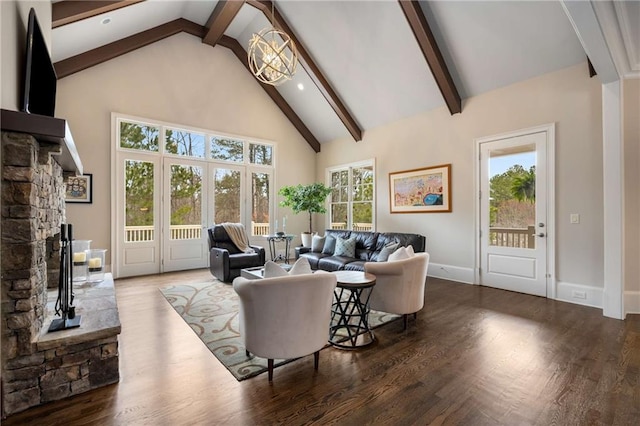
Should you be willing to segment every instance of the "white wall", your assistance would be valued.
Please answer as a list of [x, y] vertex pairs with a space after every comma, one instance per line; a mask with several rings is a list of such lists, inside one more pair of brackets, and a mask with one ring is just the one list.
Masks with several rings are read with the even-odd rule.
[[[596, 300], [603, 287], [603, 245], [601, 85], [598, 80], [589, 78], [585, 63], [503, 88], [466, 100], [461, 114], [451, 116], [446, 108], [437, 109], [365, 132], [363, 141], [356, 143], [347, 139], [334, 141], [323, 145], [317, 161], [317, 179], [324, 179], [325, 167], [376, 157], [377, 164], [377, 230], [384, 231], [417, 232], [425, 235], [432, 263], [449, 266], [452, 279], [468, 276], [474, 266], [475, 253], [474, 232], [474, 139], [485, 136], [556, 122], [556, 277], [560, 284], [593, 286]], [[446, 163], [452, 163], [452, 213], [408, 214], [389, 214], [388, 174], [392, 172]], [[581, 224], [569, 225], [569, 213], [580, 213]]]
[[[111, 113], [115, 112], [277, 142], [277, 166], [275, 180], [276, 193], [280, 186], [314, 181], [315, 173], [315, 153], [231, 51], [223, 47], [210, 47], [195, 37], [182, 33], [60, 80], [58, 84], [58, 115], [67, 119], [84, 166], [85, 173], [93, 173], [93, 204], [67, 204], [67, 220], [74, 225], [76, 238], [93, 240], [92, 247], [110, 249], [111, 220], [110, 213], [113, 191], [111, 187]], [[306, 227], [303, 215], [293, 216], [289, 210], [277, 206], [276, 219], [288, 213], [287, 232], [299, 233]]]
[[628, 79], [623, 81], [623, 125], [625, 202], [624, 254], [625, 312], [630, 313], [640, 313], [640, 118], [640, 79]]
[[34, 8], [49, 50], [51, 52], [51, 3], [47, 1], [0, 0], [0, 79], [1, 83], [0, 90], [1, 108], [11, 110], [18, 110], [21, 103], [22, 77], [22, 70], [24, 59], [28, 18], [30, 7]]

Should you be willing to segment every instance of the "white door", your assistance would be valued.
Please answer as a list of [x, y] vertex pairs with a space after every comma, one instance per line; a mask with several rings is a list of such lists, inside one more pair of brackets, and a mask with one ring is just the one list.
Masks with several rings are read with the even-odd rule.
[[163, 170], [164, 186], [163, 207], [163, 249], [162, 272], [200, 268], [206, 267], [208, 263], [208, 246], [206, 232], [207, 222], [202, 220], [206, 217], [205, 211], [207, 203], [207, 181], [206, 176], [207, 162], [178, 158], [165, 158]]
[[492, 287], [546, 297], [548, 269], [547, 261], [549, 224], [547, 219], [550, 215], [547, 210], [549, 196], [547, 155], [549, 131], [538, 130], [504, 137], [489, 138], [479, 141], [480, 163], [480, 284]]
[[126, 152], [119, 156], [116, 177], [117, 196], [116, 227], [116, 249], [113, 254], [115, 268], [114, 277], [122, 277], [160, 273], [160, 226], [161, 222], [160, 195], [161, 177], [159, 157], [131, 152]]

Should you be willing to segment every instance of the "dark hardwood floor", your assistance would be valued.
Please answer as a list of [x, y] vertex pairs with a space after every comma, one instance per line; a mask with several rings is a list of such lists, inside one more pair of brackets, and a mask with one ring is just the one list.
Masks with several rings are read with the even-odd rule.
[[330, 347], [321, 351], [319, 372], [313, 371], [313, 355], [275, 369], [272, 385], [263, 374], [240, 383], [223, 367], [166, 301], [157, 289], [177, 282], [200, 282], [212, 279], [207, 269], [115, 281], [122, 328], [120, 339], [120, 383], [16, 414], [3, 421], [3, 425], [173, 425], [334, 424], [357, 425], [457, 424], [464, 425], [589, 425], [593, 424], [640, 425], [640, 315], [621, 321], [603, 317], [601, 310], [516, 293], [428, 278], [425, 308], [403, 333], [401, 319], [376, 329], [377, 343], [361, 350], [347, 352]]

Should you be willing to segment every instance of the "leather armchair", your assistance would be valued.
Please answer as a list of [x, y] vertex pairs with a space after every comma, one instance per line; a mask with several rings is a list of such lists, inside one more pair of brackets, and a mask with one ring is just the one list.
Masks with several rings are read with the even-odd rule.
[[321, 271], [312, 274], [290, 275], [280, 277], [251, 280], [240, 277], [233, 280], [233, 287], [240, 299], [239, 317], [240, 333], [248, 355], [252, 353], [257, 356], [268, 359], [268, 378], [272, 382], [273, 372], [273, 360], [297, 358], [314, 353], [314, 369], [318, 370], [319, 352], [327, 343], [329, 333], [331, 310], [337, 280], [334, 274]]
[[384, 262], [365, 262], [365, 271], [376, 275], [376, 284], [373, 289], [369, 301], [371, 309], [396, 314], [403, 315], [405, 330], [407, 326], [408, 314], [414, 314], [414, 319], [417, 312], [423, 308], [429, 258], [429, 253], [416, 253], [415, 255], [407, 259]]
[[235, 278], [239, 276], [241, 269], [260, 266], [264, 266], [265, 262], [265, 251], [263, 247], [257, 246], [250, 246], [254, 249], [255, 253], [245, 253], [240, 251], [231, 240], [228, 234], [222, 225], [215, 225], [208, 229], [208, 236], [210, 256], [210, 270], [211, 274], [221, 281], [230, 283]]

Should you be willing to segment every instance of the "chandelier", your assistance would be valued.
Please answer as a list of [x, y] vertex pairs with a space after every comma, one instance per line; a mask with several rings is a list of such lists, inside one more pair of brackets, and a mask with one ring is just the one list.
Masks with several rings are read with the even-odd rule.
[[[289, 35], [282, 31], [277, 29], [272, 24], [272, 28], [265, 28], [256, 34], [253, 35], [250, 41], [248, 53], [248, 63], [251, 71], [258, 80], [264, 83], [276, 86], [281, 84], [291, 79], [295, 73], [298, 61], [298, 55], [295, 44]], [[274, 12], [272, 3], [272, 22]]]

